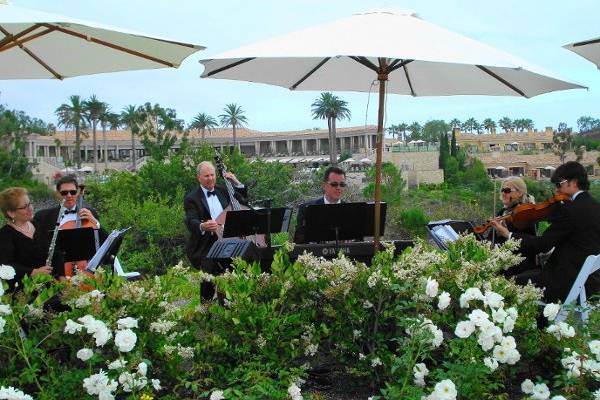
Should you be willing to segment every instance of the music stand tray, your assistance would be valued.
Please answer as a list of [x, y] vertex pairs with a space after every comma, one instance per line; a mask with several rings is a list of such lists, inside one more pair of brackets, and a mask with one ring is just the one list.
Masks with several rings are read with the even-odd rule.
[[81, 228], [58, 230], [57, 245], [64, 253], [64, 258], [65, 262], [71, 262], [91, 259], [96, 252], [95, 243], [94, 229], [90, 227], [86, 228]]

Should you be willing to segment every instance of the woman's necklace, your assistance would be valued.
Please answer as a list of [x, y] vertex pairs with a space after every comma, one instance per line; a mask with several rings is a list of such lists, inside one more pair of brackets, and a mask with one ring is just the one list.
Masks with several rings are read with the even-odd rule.
[[31, 222], [27, 221], [24, 227], [22, 226], [18, 226], [18, 225], [14, 223], [10, 223], [10, 225], [20, 232], [24, 234], [26, 236], [31, 238], [32, 237], [35, 230], [35, 228]]

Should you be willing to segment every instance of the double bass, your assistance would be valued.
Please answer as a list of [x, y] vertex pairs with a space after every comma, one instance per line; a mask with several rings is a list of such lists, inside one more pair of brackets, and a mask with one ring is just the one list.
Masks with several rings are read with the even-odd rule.
[[[216, 219], [217, 225], [218, 223], [217, 235], [219, 239], [223, 238], [224, 227], [226, 220], [227, 211], [247, 210], [251, 208], [242, 204], [241, 204], [235, 196], [235, 189], [230, 181], [226, 177], [227, 170], [218, 151], [215, 150], [215, 162], [217, 170], [224, 180], [227, 190], [230, 203]], [[264, 234], [255, 234], [250, 239], [259, 247], [267, 247], [266, 239]]]

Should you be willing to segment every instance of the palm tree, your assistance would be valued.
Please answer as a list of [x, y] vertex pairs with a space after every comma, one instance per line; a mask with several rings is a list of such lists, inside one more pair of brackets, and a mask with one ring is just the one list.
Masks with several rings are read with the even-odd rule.
[[486, 118], [482, 123], [484, 128], [488, 133], [492, 133], [496, 128], [496, 123], [490, 118]]
[[410, 136], [411, 140], [420, 140], [422, 131], [422, 126], [417, 122], [413, 122], [409, 127], [408, 125], [408, 129], [411, 133]]
[[401, 132], [402, 132], [402, 141], [405, 141], [406, 139], [406, 132], [409, 128], [409, 125], [406, 123], [399, 123], [401, 124], [397, 125], [397, 129]]
[[221, 125], [225, 127], [232, 126], [233, 142], [233, 146], [235, 150], [237, 141], [236, 134], [236, 127], [240, 126], [240, 127], [244, 126], [247, 122], [247, 118], [244, 114], [244, 112], [241, 107], [234, 103], [225, 105], [227, 106], [224, 109], [224, 114], [219, 115]]
[[[110, 127], [111, 131], [115, 125], [118, 127], [119, 119], [119, 115], [115, 113], [111, 112], [110, 107], [107, 103], [103, 103], [103, 110], [99, 117], [99, 121], [101, 125], [102, 129], [103, 143], [103, 152], [104, 170], [106, 171], [108, 168], [108, 153], [106, 139], [106, 132]], [[116, 119], [116, 125], [114, 122]]]
[[503, 117], [498, 121], [498, 125], [506, 132], [507, 132], [514, 127], [513, 121], [508, 117]]
[[456, 118], [453, 118], [448, 124], [452, 130], [453, 131], [458, 128], [459, 129], [461, 128], [462, 124], [460, 120]]
[[467, 119], [462, 125], [462, 129], [471, 133], [475, 130], [478, 123], [475, 119], [475, 118], [470, 117], [472, 118]]
[[81, 153], [80, 149], [81, 145], [81, 137], [82, 129], [85, 128], [85, 110], [82, 102], [80, 96], [76, 95], [69, 96], [69, 102], [62, 104], [54, 111], [58, 118], [58, 124], [65, 127], [65, 129], [72, 128], [75, 130], [75, 160], [77, 168], [81, 168]]
[[190, 128], [199, 129], [201, 132], [202, 140], [205, 140], [205, 130], [208, 129], [209, 133], [218, 126], [217, 122], [213, 117], [208, 115], [204, 113], [199, 113], [193, 120], [191, 124], [190, 123]]
[[329, 134], [329, 139], [330, 161], [331, 165], [337, 165], [337, 154], [336, 131], [336, 121], [339, 119], [350, 119], [351, 113], [347, 106], [348, 103], [329, 92], [321, 93], [321, 98], [317, 98], [311, 106], [312, 110], [313, 119], [327, 119]]
[[85, 115], [86, 120], [90, 123], [92, 128], [93, 148], [93, 152], [94, 172], [97, 172], [97, 165], [98, 157], [97, 144], [96, 131], [100, 116], [104, 111], [105, 107], [107, 107], [106, 103], [99, 101], [95, 95], [92, 95], [89, 100], [84, 101], [83, 104]]
[[533, 120], [529, 119], [524, 119], [522, 120], [523, 126], [523, 128], [527, 130], [532, 130], [535, 128]]
[[122, 110], [120, 117], [121, 123], [129, 129], [131, 133], [132, 160], [132, 167], [135, 168], [135, 159], [136, 155], [135, 148], [135, 135], [138, 133], [141, 120], [139, 109], [133, 105], [129, 105]]

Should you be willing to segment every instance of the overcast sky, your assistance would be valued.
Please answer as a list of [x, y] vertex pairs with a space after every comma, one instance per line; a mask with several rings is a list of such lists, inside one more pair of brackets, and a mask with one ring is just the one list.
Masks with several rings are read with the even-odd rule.
[[[475, 118], [480, 121], [488, 117], [532, 118], [539, 130], [563, 121], [576, 128], [576, 119], [584, 114], [600, 119], [600, 73], [593, 64], [562, 48], [564, 44], [600, 36], [597, 19], [600, 14], [600, 2], [596, 0], [504, 0], [500, 1], [462, 0], [416, 0], [394, 1], [346, 0], [235, 0], [215, 1], [193, 0], [12, 0], [14, 5], [85, 19], [202, 45], [208, 48], [187, 58], [179, 69], [123, 72], [58, 80], [29, 80], [0, 81], [0, 103], [54, 123], [54, 110], [71, 95], [76, 94], [86, 98], [94, 94], [118, 112], [131, 103], [137, 105], [148, 101], [176, 109], [179, 117], [188, 122], [200, 111], [217, 117], [227, 103], [237, 103], [244, 109], [250, 128], [265, 131], [302, 129], [327, 126], [325, 122], [311, 119], [310, 106], [320, 92], [293, 92], [279, 87], [236, 81], [199, 79], [203, 67], [197, 61], [217, 53], [277, 35], [376, 8], [411, 9], [424, 19], [511, 53], [543, 67], [557, 77], [587, 86], [590, 90], [572, 90], [543, 95], [532, 98], [469, 96], [443, 97], [415, 97], [390, 95], [387, 101], [386, 125], [417, 121], [423, 123], [430, 119]], [[337, 123], [340, 127], [364, 125], [370, 96], [366, 93], [336, 92], [338, 96], [349, 102], [353, 120]], [[376, 94], [371, 94], [366, 124], [376, 124]]]

